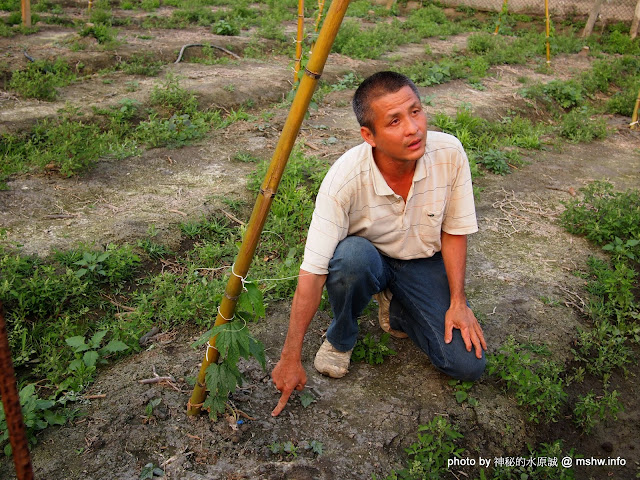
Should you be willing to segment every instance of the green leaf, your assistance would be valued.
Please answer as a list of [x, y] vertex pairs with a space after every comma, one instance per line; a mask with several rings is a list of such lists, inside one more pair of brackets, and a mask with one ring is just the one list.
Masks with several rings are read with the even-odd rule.
[[70, 369], [68, 370], [74, 371], [79, 370], [84, 364], [82, 360], [83, 359], [76, 359], [70, 363], [68, 368]]
[[49, 410], [48, 410], [44, 412], [44, 417], [48, 424], [51, 425], [62, 425], [66, 423], [66, 417], [58, 413], [55, 413]]
[[152, 479], [154, 475], [153, 471], [155, 467], [154, 467], [153, 463], [148, 463], [142, 468], [139, 479], [141, 480], [145, 480]]
[[111, 353], [119, 352], [128, 350], [129, 348], [125, 343], [119, 340], [112, 339], [103, 349], [100, 349], [104, 351], [104, 352]]
[[260, 289], [253, 283], [247, 283], [246, 286], [247, 290], [246, 294], [250, 300], [254, 308], [254, 312], [256, 317], [260, 318], [265, 316], [265, 309], [263, 295]]
[[209, 415], [214, 421], [217, 420], [217, 415], [223, 413], [226, 408], [226, 403], [227, 397], [219, 396], [211, 392], [206, 398], [203, 404], [203, 408], [209, 411]]
[[93, 349], [97, 349], [100, 345], [104, 337], [107, 333], [106, 329], [95, 333], [92, 337], [89, 344]]
[[108, 258], [110, 254], [109, 252], [105, 252], [96, 259], [96, 263], [101, 263]]
[[310, 443], [311, 449], [312, 447], [312, 452], [319, 456], [322, 455], [323, 451], [323, 446], [322, 442], [321, 442], [314, 440]]
[[310, 393], [310, 392], [306, 391], [300, 395], [300, 401], [303, 407], [305, 408], [309, 407], [312, 403], [316, 401], [315, 397]]
[[194, 349], [204, 344], [210, 339], [212, 334], [212, 330], [208, 330], [201, 335], [198, 340], [197, 340], [190, 345]]
[[460, 390], [458, 390], [455, 395], [457, 402], [460, 403], [464, 402], [468, 397], [468, 396], [467, 392]]
[[250, 355], [254, 357], [258, 361], [264, 371], [266, 368], [266, 362], [264, 346], [262, 343], [251, 336], [249, 336], [249, 345]]
[[94, 367], [96, 364], [99, 358], [99, 356], [98, 352], [94, 350], [91, 350], [84, 353], [83, 358], [84, 364], [89, 367]]
[[65, 338], [65, 342], [77, 353], [87, 350], [89, 347], [85, 342], [85, 338], [82, 336], [73, 336], [75, 337]]
[[223, 363], [224, 364], [211, 364], [207, 369], [205, 377], [206, 384], [210, 391], [215, 394], [224, 394], [226, 396], [230, 393], [234, 392], [237, 385], [238, 378], [236, 376], [229, 366]]

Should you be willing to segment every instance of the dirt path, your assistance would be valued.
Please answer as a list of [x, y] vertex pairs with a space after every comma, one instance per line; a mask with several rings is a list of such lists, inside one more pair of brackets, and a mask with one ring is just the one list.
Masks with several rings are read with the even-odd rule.
[[[621, 400], [627, 407], [617, 422], [596, 427], [592, 437], [583, 437], [565, 423], [546, 432], [527, 422], [523, 411], [486, 376], [472, 389], [479, 405], [457, 404], [447, 378], [435, 370], [409, 341], [392, 341], [398, 353], [379, 366], [355, 364], [347, 378], [335, 381], [316, 374], [311, 362], [330, 318], [319, 312], [311, 326], [303, 354], [310, 390], [316, 401], [306, 408], [295, 398], [277, 420], [269, 415], [279, 396], [267, 375], [255, 364], [243, 364], [248, 386], [233, 397], [234, 405], [249, 416], [213, 423], [206, 418], [186, 418], [185, 405], [191, 389], [182, 379], [195, 374], [203, 351], [187, 347], [201, 332], [179, 331], [173, 340], [104, 369], [88, 394], [105, 394], [105, 398], [85, 402], [86, 415], [68, 426], [46, 430], [33, 452], [37, 479], [139, 479], [141, 468], [149, 462], [163, 467], [167, 479], [370, 479], [373, 473], [382, 477], [404, 461], [403, 449], [415, 440], [416, 427], [441, 414], [460, 425], [470, 456], [517, 456], [526, 451], [526, 445], [563, 437], [583, 456], [620, 456], [628, 460], [627, 468], [616, 467], [609, 478], [634, 479], [640, 423], [637, 392], [640, 369], [634, 364], [625, 385]], [[200, 144], [178, 150], [156, 149], [123, 161], [105, 160], [80, 178], [64, 179], [54, 175], [17, 176], [0, 195], [0, 225], [8, 230], [5, 242], [22, 244], [24, 252], [42, 255], [80, 243], [135, 242], [154, 224], [163, 243], [178, 242], [178, 223], [219, 207], [222, 195], [243, 195], [246, 177], [252, 166], [231, 159], [240, 150], [269, 159], [287, 110], [271, 106], [272, 119], [262, 120], [259, 114], [289, 91], [286, 58], [267, 62], [243, 61], [231, 66], [171, 65], [164, 69], [182, 75], [203, 103], [233, 109], [250, 99], [256, 101], [255, 120], [212, 132]], [[556, 221], [564, 200], [590, 180], [607, 178], [620, 189], [636, 186], [640, 171], [639, 135], [621, 130], [604, 141], [533, 153], [530, 162], [504, 177], [489, 175], [475, 181], [481, 190], [477, 203], [480, 231], [469, 240], [468, 298], [481, 319], [492, 352], [512, 334], [517, 340], [548, 344], [557, 360], [569, 360], [576, 329], [585, 322], [567, 303], [583, 292], [583, 281], [571, 272], [584, 269], [585, 257], [597, 252], [582, 239], [566, 234]], [[531, 66], [496, 68], [484, 91], [474, 90], [460, 81], [422, 90], [433, 97], [431, 111], [454, 112], [461, 103], [470, 103], [478, 114], [491, 118], [523, 104], [516, 97], [517, 77], [545, 78]], [[301, 135], [310, 153], [333, 160], [360, 139], [348, 102], [351, 92], [334, 92], [305, 122]], [[0, 125], [8, 131], [52, 113], [69, 98], [81, 98], [86, 105], [111, 103], [127, 96], [124, 74], [114, 74], [114, 83], [105, 85], [99, 78], [66, 88], [57, 104], [5, 100]], [[264, 343], [271, 366], [276, 361], [286, 332], [289, 304], [274, 305], [264, 322], [251, 328]], [[326, 75], [333, 79], [346, 70], [368, 73], [385, 62], [359, 62], [335, 55], [330, 57]], [[555, 79], [587, 67], [589, 59], [573, 56], [558, 60]], [[154, 366], [160, 374], [173, 374], [179, 391], [166, 386], [140, 385], [138, 380], [152, 376]], [[162, 399], [155, 420], [145, 421], [144, 407], [153, 397]], [[270, 444], [292, 442], [297, 448], [296, 454], [273, 454]], [[608, 472], [579, 470], [576, 478], [605, 478]], [[422, 53], [408, 46], [395, 53], [407, 61]], [[465, 39], [456, 37], [447, 42], [436, 41], [432, 48], [451, 48]], [[142, 100], [157, 80], [140, 79]], [[0, 477], [11, 478], [11, 464], [2, 459]], [[320, 456], [305, 447], [316, 441], [324, 447]], [[364, 324], [363, 331], [378, 332], [374, 324]], [[606, 441], [614, 447], [609, 454], [600, 447]], [[223, 87], [234, 84], [233, 93]]]

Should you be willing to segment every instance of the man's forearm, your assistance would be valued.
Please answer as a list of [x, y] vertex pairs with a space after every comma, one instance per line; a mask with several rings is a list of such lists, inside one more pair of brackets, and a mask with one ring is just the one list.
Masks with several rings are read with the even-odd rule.
[[326, 275], [319, 275], [301, 270], [297, 288], [293, 299], [289, 327], [287, 335], [282, 352], [282, 357], [288, 360], [299, 360], [301, 355], [302, 347], [305, 334], [313, 317], [317, 311], [322, 297], [322, 292], [326, 279]]
[[451, 304], [466, 303], [466, 297], [464, 287], [465, 282], [466, 266], [467, 239], [466, 235], [452, 235], [442, 231], [441, 238], [441, 251], [448, 280], [450, 290]]

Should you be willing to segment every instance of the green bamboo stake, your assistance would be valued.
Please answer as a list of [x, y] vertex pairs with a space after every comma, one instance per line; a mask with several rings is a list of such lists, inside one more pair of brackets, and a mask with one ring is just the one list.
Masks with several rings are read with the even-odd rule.
[[299, 81], [299, 73], [302, 61], [302, 46], [304, 30], [304, 0], [299, 0], [298, 5], [297, 33], [296, 46], [296, 54], [294, 70], [294, 85], [297, 85]]
[[[349, 4], [349, 0], [333, 0], [321, 29], [316, 45], [299, 86], [264, 180], [262, 184], [239, 251], [234, 264], [233, 273], [229, 278], [225, 292], [216, 317], [215, 326], [221, 325], [233, 318], [236, 305], [242, 290], [242, 281], [246, 277], [271, 205], [313, 94], [324, 67], [342, 20]], [[187, 415], [197, 415], [200, 411], [206, 395], [205, 377], [207, 368], [218, 360], [218, 352], [215, 348], [215, 335], [207, 343], [207, 350], [197, 377], [196, 384], [187, 406]]]

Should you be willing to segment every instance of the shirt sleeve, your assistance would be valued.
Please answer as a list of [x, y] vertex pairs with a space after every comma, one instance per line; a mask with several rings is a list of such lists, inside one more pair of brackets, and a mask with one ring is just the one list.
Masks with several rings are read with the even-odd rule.
[[329, 186], [332, 177], [328, 176], [324, 180], [319, 191], [309, 230], [305, 247], [304, 258], [300, 269], [316, 274], [323, 275], [328, 273], [328, 266], [338, 244], [342, 240], [347, 236], [349, 224], [348, 214], [335, 198], [329, 194]]
[[464, 235], [474, 233], [478, 230], [470, 168], [468, 159], [461, 144], [458, 142], [459, 148], [453, 150], [455, 157], [455, 161], [451, 164], [456, 166], [453, 175], [451, 193], [444, 215], [442, 226], [442, 230], [453, 235]]

